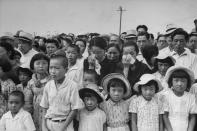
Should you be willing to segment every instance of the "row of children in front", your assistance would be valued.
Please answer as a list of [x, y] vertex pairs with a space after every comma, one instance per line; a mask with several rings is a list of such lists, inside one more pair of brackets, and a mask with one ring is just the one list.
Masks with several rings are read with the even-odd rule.
[[[144, 74], [140, 79], [140, 81], [135, 84], [134, 89], [140, 95], [131, 97], [131, 88], [127, 79], [123, 75], [116, 73], [110, 74], [105, 77], [101, 83], [102, 86], [106, 94], [108, 95], [106, 100], [104, 100], [103, 96], [99, 91], [98, 86], [94, 84], [96, 76], [93, 72], [88, 74], [84, 72], [84, 79], [86, 82], [86, 87], [81, 89], [78, 92], [77, 84], [65, 76], [68, 65], [67, 59], [63, 56], [59, 55], [55, 55], [51, 58], [49, 64], [47, 59], [40, 57], [34, 60], [32, 68], [36, 70], [35, 78], [39, 78], [44, 81], [39, 83], [33, 82], [38, 88], [31, 93], [39, 94], [43, 88], [41, 86], [45, 85], [42, 97], [35, 95], [34, 100], [38, 105], [34, 104], [34, 110], [38, 110], [37, 115], [39, 120], [34, 119], [36, 125], [43, 131], [73, 131], [73, 120], [76, 116], [79, 121], [79, 131], [101, 131], [105, 130], [110, 131], [130, 131], [128, 130], [137, 131], [161, 131], [165, 129], [169, 131], [193, 131], [195, 124], [195, 115], [197, 111], [195, 96], [187, 92], [186, 92], [191, 86], [194, 81], [194, 77], [193, 72], [186, 68], [174, 66], [169, 69], [166, 75], [166, 80], [171, 88], [163, 90], [159, 81], [152, 74]], [[0, 123], [0, 131], [34, 131], [36, 130], [30, 114], [23, 109], [28, 109], [32, 108], [31, 105], [20, 91], [14, 91], [9, 94], [8, 103], [8, 107], [9, 111], [2, 116]], [[51, 78], [47, 83], [45, 72], [46, 74], [48, 63], [49, 65], [49, 71]], [[40, 65], [46, 65], [46, 67], [42, 69]], [[84, 106], [81, 100], [83, 100]]]

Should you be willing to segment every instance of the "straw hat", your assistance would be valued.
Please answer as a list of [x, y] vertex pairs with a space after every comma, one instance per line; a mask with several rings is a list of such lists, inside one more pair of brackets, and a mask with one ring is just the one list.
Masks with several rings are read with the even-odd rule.
[[174, 24], [168, 24], [166, 27], [166, 35], [168, 35], [174, 32], [178, 27]]
[[152, 74], [145, 74], [140, 77], [140, 81], [137, 82], [134, 86], [134, 90], [137, 92], [139, 92], [139, 87], [140, 85], [144, 85], [151, 81], [152, 80], [156, 81], [158, 85], [159, 89], [157, 90], [160, 91], [163, 89], [163, 86], [162, 86], [160, 81]]
[[124, 98], [127, 98], [131, 96], [131, 87], [129, 82], [125, 77], [125, 76], [119, 73], [112, 73], [107, 75], [102, 79], [101, 84], [101, 86], [104, 88], [105, 92], [109, 93], [108, 92], [108, 87], [109, 81], [116, 78], [117, 79], [119, 79], [123, 81], [126, 87], [126, 93], [124, 94]]
[[126, 32], [126, 36], [123, 38], [127, 39], [132, 38], [136, 38], [137, 36], [137, 31], [135, 30], [130, 30]]
[[95, 84], [88, 84], [87, 87], [83, 88], [79, 90], [79, 95], [81, 99], [85, 99], [84, 98], [86, 95], [86, 93], [90, 93], [95, 95], [97, 97], [98, 103], [102, 103], [100, 102], [104, 101], [104, 99], [100, 92], [99, 91], [99, 87]]
[[188, 68], [181, 66], [176, 66], [178, 65], [174, 66], [173, 66], [168, 69], [166, 73], [165, 78], [166, 82], [168, 83], [170, 77], [173, 72], [177, 70], [184, 70], [187, 74], [188, 72], [189, 77], [190, 75], [191, 85], [193, 84], [195, 80], [193, 71], [192, 71]]
[[23, 40], [28, 42], [32, 42], [33, 38], [33, 35], [29, 33], [21, 31], [18, 36], [19, 41], [20, 40]]

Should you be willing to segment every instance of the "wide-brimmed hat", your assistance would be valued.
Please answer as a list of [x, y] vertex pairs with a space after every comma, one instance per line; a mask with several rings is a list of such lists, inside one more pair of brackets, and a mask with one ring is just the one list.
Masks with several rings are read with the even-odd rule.
[[79, 90], [79, 95], [82, 100], [84, 99], [87, 93], [89, 93], [93, 94], [97, 97], [98, 103], [101, 103], [104, 99], [104, 98], [100, 92], [99, 91], [99, 87], [95, 84], [88, 84], [87, 87], [83, 88]]
[[136, 38], [137, 36], [137, 31], [135, 30], [128, 30], [126, 33], [125, 37], [123, 38], [127, 39], [132, 38]]
[[171, 66], [175, 65], [176, 61], [173, 57], [164, 53], [159, 53], [159, 55], [155, 57], [156, 62], [159, 61], [163, 62], [161, 61], [165, 62], [164, 61], [168, 62]]
[[139, 92], [139, 87], [140, 85], [144, 85], [153, 80], [153, 81], [157, 82], [159, 90], [158, 88], [158, 92], [159, 91], [163, 90], [163, 86], [162, 86], [160, 81], [157, 79], [155, 75], [151, 74], [145, 74], [141, 76], [139, 81], [134, 85], [134, 90], [137, 92]]
[[131, 96], [132, 92], [131, 91], [131, 87], [129, 82], [125, 77], [125, 76], [119, 73], [112, 73], [107, 75], [102, 79], [101, 84], [101, 86], [104, 88], [105, 92], [109, 93], [108, 92], [108, 85], [110, 80], [115, 79], [119, 79], [124, 82], [124, 83], [126, 87], [126, 93], [124, 94], [124, 98], [127, 98]]
[[178, 70], [182, 70], [186, 72], [186, 74], [187, 72], [189, 76], [191, 81], [191, 86], [195, 81], [195, 79], [193, 71], [192, 71], [188, 68], [183, 66], [179, 66], [175, 65], [177, 66], [173, 66], [168, 69], [166, 73], [165, 78], [166, 82], [168, 83], [170, 77], [174, 71]]
[[20, 40], [27, 41], [29, 43], [31, 43], [33, 39], [33, 35], [29, 33], [21, 31], [18, 36], [19, 41]]
[[174, 24], [168, 24], [166, 27], [166, 35], [168, 35], [174, 32], [178, 27]]

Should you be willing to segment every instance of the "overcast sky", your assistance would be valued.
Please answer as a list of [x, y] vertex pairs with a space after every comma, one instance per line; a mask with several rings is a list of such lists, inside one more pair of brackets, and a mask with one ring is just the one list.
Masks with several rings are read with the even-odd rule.
[[168, 23], [173, 23], [189, 31], [194, 27], [193, 21], [197, 16], [197, 0], [0, 0], [0, 33], [6, 32], [10, 32], [15, 33], [17, 30], [22, 29], [30, 33], [37, 32], [37, 34], [45, 34], [48, 32], [54, 33], [55, 32], [61, 33], [62, 32], [69, 33], [67, 32], [72, 32], [76, 34], [88, 32], [111, 33], [118, 33], [119, 27], [119, 14], [118, 9], [120, 5], [127, 11], [123, 12], [122, 27], [122, 32], [131, 29], [135, 29], [137, 25], [141, 24], [145, 24], [149, 27], [149, 31], [155, 34], [158, 32], [163, 32], [165, 28]]

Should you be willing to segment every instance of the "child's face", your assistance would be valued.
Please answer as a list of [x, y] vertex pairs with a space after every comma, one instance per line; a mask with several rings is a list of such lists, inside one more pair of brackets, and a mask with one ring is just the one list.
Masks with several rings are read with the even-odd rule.
[[28, 82], [31, 78], [30, 77], [27, 73], [23, 72], [20, 71], [19, 74], [19, 79], [22, 84], [24, 84]]
[[75, 64], [78, 57], [78, 54], [75, 48], [69, 47], [68, 48], [66, 52], [67, 60], [68, 58], [68, 63], [71, 63], [69, 64], [74, 65]]
[[173, 91], [176, 91], [174, 92], [181, 94], [185, 92], [183, 91], [185, 91], [187, 87], [188, 81], [186, 78], [173, 78], [172, 81], [172, 87]]
[[34, 69], [36, 73], [40, 73], [41, 74], [49, 72], [48, 71], [48, 62], [45, 60], [36, 60], [34, 63]]
[[84, 100], [85, 106], [88, 111], [90, 111], [94, 110], [97, 106], [97, 102], [98, 102], [96, 97], [94, 96], [90, 96], [92, 97], [85, 97]]
[[92, 74], [84, 73], [83, 83], [84, 87], [87, 87], [88, 84], [96, 84], [96, 80], [94, 76]]
[[18, 112], [21, 108], [23, 105], [23, 103], [20, 97], [18, 96], [10, 95], [8, 101], [8, 108], [11, 112], [13, 114], [19, 113]]
[[53, 80], [54, 79], [56, 81], [63, 79], [65, 76], [65, 74], [67, 70], [65, 67], [64, 68], [62, 62], [64, 61], [61, 59], [51, 59], [50, 62], [49, 72]]
[[117, 87], [110, 87], [110, 89], [109, 94], [112, 100], [112, 101], [117, 102], [118, 102], [123, 99], [124, 93], [124, 88], [119, 86], [115, 86]]
[[156, 92], [156, 88], [155, 85], [149, 85], [151, 86], [143, 85], [142, 85], [141, 89], [142, 95], [146, 100], [150, 101]]
[[165, 75], [167, 71], [170, 66], [168, 63], [166, 63], [158, 62], [158, 70], [161, 75], [165, 76]]
[[77, 41], [76, 44], [80, 49], [81, 56], [84, 52], [86, 47], [85, 46], [83, 42], [81, 41]]
[[47, 54], [51, 55], [52, 54], [56, 51], [57, 51], [58, 48], [57, 47], [55, 44], [56, 43], [48, 43], [47, 42], [46, 47]]

